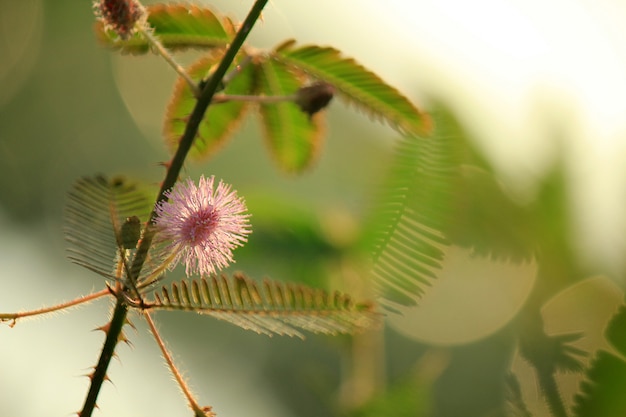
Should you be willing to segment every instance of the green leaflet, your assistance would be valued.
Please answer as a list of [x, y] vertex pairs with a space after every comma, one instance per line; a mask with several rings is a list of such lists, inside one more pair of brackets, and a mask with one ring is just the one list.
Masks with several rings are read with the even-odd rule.
[[381, 317], [370, 303], [353, 303], [349, 296], [337, 292], [331, 293], [301, 285], [289, 284], [266, 279], [260, 284], [241, 273], [236, 273], [231, 277], [224, 275], [175, 282], [169, 287], [162, 287], [161, 291], [154, 293], [154, 301], [147, 303], [153, 309], [192, 311], [226, 321], [245, 329], [268, 335], [285, 335], [303, 338], [298, 329], [325, 334], [354, 333], [375, 325]]
[[[280, 102], [282, 103], [260, 104], [261, 125], [271, 152], [281, 168], [289, 172], [299, 172], [310, 166], [317, 156], [321, 147], [323, 114], [317, 114], [310, 118], [292, 102]], [[278, 96], [294, 94], [302, 84], [302, 80], [296, 75], [279, 62], [268, 59], [257, 65], [259, 94], [270, 96]]]
[[[195, 139], [189, 154], [191, 158], [199, 159], [207, 158], [223, 145], [228, 138], [232, 135], [245, 115], [248, 107], [247, 102], [235, 101], [221, 103], [216, 103], [210, 106], [201, 123], [198, 131], [198, 135]], [[173, 153], [186, 127], [188, 117], [196, 104], [196, 100], [184, 79], [179, 78], [176, 83], [173, 94], [166, 113], [164, 127], [164, 133], [166, 142]], [[249, 65], [244, 67], [240, 73], [230, 81], [223, 93], [228, 94], [241, 95], [250, 94], [253, 88], [253, 67]], [[221, 55], [216, 54], [201, 59], [188, 70], [189, 74], [196, 80], [200, 80], [206, 77], [214, 66], [219, 62]]]
[[387, 84], [379, 77], [350, 58], [344, 57], [341, 52], [333, 48], [313, 45], [294, 48], [295, 40], [290, 40], [277, 47], [272, 54], [273, 58], [290, 66], [312, 77], [332, 84], [347, 101], [355, 104], [375, 119], [383, 120], [396, 129], [404, 133], [415, 134], [427, 134], [431, 128], [431, 123], [428, 115], [418, 109], [396, 89]]
[[[208, 48], [223, 47], [227, 45], [234, 33], [232, 22], [228, 19], [218, 15], [209, 9], [190, 4], [157, 4], [146, 7], [148, 15], [147, 21], [149, 25], [165, 47], [173, 51], [191, 48]], [[120, 49], [123, 53], [144, 54], [150, 50], [150, 46], [144, 37], [139, 34], [134, 34], [129, 40], [122, 40], [111, 30], [106, 30], [102, 22], [98, 21], [95, 26], [96, 37], [105, 45], [114, 49]]]

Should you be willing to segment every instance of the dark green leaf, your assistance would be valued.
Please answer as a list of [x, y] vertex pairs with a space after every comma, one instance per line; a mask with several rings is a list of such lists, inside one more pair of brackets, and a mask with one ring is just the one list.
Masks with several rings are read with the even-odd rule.
[[[147, 7], [148, 21], [149, 25], [165, 47], [172, 51], [190, 48], [208, 48], [223, 47], [227, 45], [234, 33], [233, 25], [229, 20], [214, 13], [210, 9], [190, 4], [156, 4]], [[120, 49], [123, 53], [142, 54], [147, 53], [150, 49], [150, 45], [141, 34], [136, 33], [127, 40], [120, 39], [114, 31], [106, 29], [102, 22], [97, 22], [95, 29], [97, 38], [107, 46], [116, 49]]]
[[613, 347], [626, 357], [626, 306], [622, 305], [617, 313], [612, 318], [605, 332], [607, 340], [610, 342]]
[[[262, 104], [260, 108], [262, 127], [271, 151], [281, 168], [289, 172], [298, 172], [308, 167], [315, 159], [319, 153], [322, 137], [323, 114], [319, 113], [311, 117], [299, 109], [292, 101], [278, 103]], [[259, 93], [268, 96], [282, 96], [294, 94], [302, 84], [302, 79], [278, 62], [267, 60], [258, 65]]]
[[[198, 135], [195, 139], [189, 156], [196, 159], [208, 158], [230, 138], [245, 115], [248, 105], [245, 101], [230, 101], [222, 103], [217, 102], [211, 105], [205, 115], [198, 129]], [[186, 127], [188, 118], [196, 103], [196, 99], [185, 81], [180, 77], [176, 83], [172, 97], [166, 113], [164, 131], [166, 141], [170, 150], [174, 152]], [[253, 88], [254, 76], [254, 67], [248, 65], [230, 81], [222, 93], [226, 94], [243, 95], [250, 94]], [[190, 68], [188, 72], [195, 80], [203, 80], [222, 57], [216, 54], [201, 59]]]
[[341, 52], [333, 48], [313, 45], [294, 48], [295, 41], [288, 41], [279, 46], [272, 54], [273, 58], [311, 77], [331, 84], [337, 89], [339, 96], [354, 104], [376, 119], [383, 120], [393, 127], [405, 133], [424, 134], [430, 132], [431, 124], [428, 115], [416, 108], [410, 101], [394, 88], [387, 84], [378, 76], [350, 58], [344, 57]]
[[626, 397], [624, 394], [624, 387], [626, 387], [626, 362], [613, 354], [600, 349], [593, 361], [590, 368], [587, 372], [585, 381], [581, 383], [581, 392], [576, 395], [573, 409], [575, 417], [619, 417], [626, 416]]

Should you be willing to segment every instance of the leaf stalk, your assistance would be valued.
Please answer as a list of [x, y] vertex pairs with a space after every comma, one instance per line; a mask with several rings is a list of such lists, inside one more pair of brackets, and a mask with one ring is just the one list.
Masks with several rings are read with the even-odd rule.
[[81, 304], [86, 303], [110, 294], [109, 289], [103, 289], [103, 290], [84, 296], [53, 306], [28, 311], [13, 313], [0, 313], [0, 322], [8, 321], [12, 321], [11, 326], [13, 326], [18, 319], [40, 315], [54, 312], [77, 306]]

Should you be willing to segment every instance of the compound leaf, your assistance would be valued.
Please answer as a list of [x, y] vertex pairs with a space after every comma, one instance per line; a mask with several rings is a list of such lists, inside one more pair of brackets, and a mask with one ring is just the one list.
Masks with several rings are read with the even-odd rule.
[[[197, 159], [207, 158], [220, 148], [232, 135], [245, 115], [248, 107], [248, 103], [241, 101], [231, 101], [222, 103], [217, 102], [210, 106], [200, 125], [190, 152], [190, 157]], [[166, 142], [171, 151], [174, 152], [186, 127], [188, 119], [196, 103], [196, 99], [184, 79], [180, 78], [176, 82], [173, 94], [166, 113], [164, 128], [164, 133]], [[224, 94], [243, 95], [250, 94], [253, 88], [254, 78], [254, 67], [248, 64], [231, 80], [223, 91]], [[206, 77], [221, 58], [221, 54], [214, 54], [207, 57], [202, 58], [189, 68], [188, 72], [195, 80], [202, 80]]]
[[378, 322], [380, 317], [371, 303], [353, 303], [349, 296], [337, 292], [331, 293], [310, 287], [267, 280], [260, 284], [241, 273], [234, 273], [231, 278], [225, 275], [205, 277], [189, 281], [183, 280], [154, 293], [154, 301], [148, 303], [150, 308], [157, 309], [190, 311], [211, 316], [229, 322], [245, 329], [268, 335], [276, 334], [303, 337], [298, 329], [325, 334], [352, 333], [363, 330]]
[[396, 89], [384, 82], [381, 78], [352, 59], [346, 57], [337, 49], [312, 45], [294, 48], [295, 41], [290, 40], [277, 47], [271, 54], [272, 59], [288, 65], [294, 69], [316, 79], [332, 84], [336, 89], [340, 97], [355, 105], [374, 118], [385, 121], [394, 128], [404, 133], [423, 134], [430, 132], [431, 124], [429, 116], [417, 108], [404, 96]]
[[[308, 167], [315, 159], [319, 152], [323, 135], [323, 114], [319, 113], [310, 117], [294, 103], [289, 101], [276, 103], [261, 104], [259, 110], [261, 118], [261, 125], [271, 152], [281, 168], [289, 172], [298, 172]], [[266, 60], [258, 64], [258, 84], [260, 94], [268, 96], [282, 96], [295, 94], [302, 84], [302, 78], [278, 62]]]

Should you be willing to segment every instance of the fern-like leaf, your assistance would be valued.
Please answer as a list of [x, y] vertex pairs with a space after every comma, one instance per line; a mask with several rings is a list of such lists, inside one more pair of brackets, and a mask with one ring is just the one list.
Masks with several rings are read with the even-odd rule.
[[354, 333], [369, 327], [379, 321], [379, 315], [375, 312], [372, 304], [364, 303], [353, 303], [349, 296], [337, 292], [330, 294], [325, 291], [300, 285], [287, 284], [275, 281], [266, 280], [261, 284], [240, 273], [236, 273], [229, 277], [222, 275], [188, 281], [184, 280], [162, 289], [154, 294], [154, 301], [147, 303], [150, 308], [157, 309], [191, 311], [211, 316], [259, 333], [269, 335], [276, 334], [303, 337], [299, 329], [321, 334]]
[[405, 305], [415, 304], [415, 299], [423, 293], [424, 286], [437, 276], [443, 257], [443, 251], [448, 244], [444, 231], [451, 216], [453, 195], [457, 180], [454, 148], [455, 138], [439, 131], [439, 124], [435, 136], [428, 139], [412, 136], [401, 139], [396, 150], [391, 172], [381, 188], [380, 205], [375, 212], [367, 235], [372, 252], [374, 281], [385, 299]]
[[[104, 277], [114, 280], [123, 278], [127, 271], [123, 269], [120, 262], [120, 256], [129, 256], [133, 251], [141, 234], [142, 224], [147, 221], [151, 213], [153, 197], [136, 184], [121, 178], [108, 179], [102, 176], [79, 178], [69, 193], [65, 213], [65, 239], [69, 243], [68, 257], [71, 261]], [[163, 254], [158, 253], [159, 248], [155, 246], [150, 252], [145, 266], [138, 280], [154, 280], [154, 275], [163, 269]], [[130, 223], [135, 232], [127, 230]]]
[[[282, 168], [289, 172], [296, 172], [301, 171], [310, 165], [318, 155], [323, 135], [323, 114], [317, 114], [311, 118], [292, 102], [260, 104], [261, 125], [270, 149], [275, 159]], [[302, 77], [294, 73], [280, 63], [267, 60], [258, 65], [258, 85], [260, 94], [268, 96], [282, 96], [294, 94], [303, 83]]]
[[[209, 108], [199, 127], [197, 136], [190, 151], [190, 157], [197, 159], [207, 158], [214, 154], [232, 135], [245, 115], [248, 107], [247, 103], [239, 101], [232, 101], [224, 103], [216, 103]], [[185, 80], [179, 78], [176, 83], [173, 94], [166, 113], [164, 128], [165, 141], [172, 152], [177, 149], [179, 140], [185, 129], [190, 114], [195, 105], [196, 100]], [[253, 88], [254, 76], [254, 67], [248, 65], [230, 81], [223, 92], [227, 94], [242, 95], [250, 94]], [[193, 79], [204, 80], [221, 58], [218, 53], [202, 58], [189, 68], [188, 72]]]
[[385, 121], [391, 126], [405, 133], [422, 134], [428, 133], [432, 127], [429, 116], [417, 108], [404, 96], [397, 90], [384, 82], [381, 78], [352, 59], [344, 57], [341, 52], [334, 48], [312, 45], [294, 48], [295, 40], [290, 40], [277, 47], [271, 54], [272, 58], [288, 65], [295, 70], [302, 72], [315, 79], [321, 80], [331, 84], [337, 89], [340, 97], [355, 105], [374, 118]]
[[[229, 43], [235, 31], [230, 20], [215, 13], [210, 9], [190, 4], [156, 4], [147, 7], [147, 21], [151, 29], [165, 47], [172, 51], [193, 48], [200, 48], [205, 49], [209, 48], [224, 47]], [[150, 43], [140, 34], [135, 34], [128, 39], [120, 39], [113, 30], [108, 30], [101, 21], [97, 21], [95, 28], [96, 36], [103, 44], [111, 48], [120, 50], [124, 53], [139, 54], [146, 54], [150, 49]]]
[[431, 137], [405, 136], [398, 141], [389, 172], [381, 187], [382, 192], [378, 197], [379, 204], [369, 222], [365, 240], [372, 250], [374, 279], [380, 288], [383, 297], [391, 301], [407, 305], [414, 304], [431, 280], [437, 277], [446, 248], [451, 244], [468, 248], [478, 255], [517, 261], [529, 260], [536, 251], [536, 228], [530, 211], [511, 200], [497, 182], [491, 169], [474, 151], [467, 135], [451, 113], [443, 107], [438, 107], [433, 111], [436, 127]]

